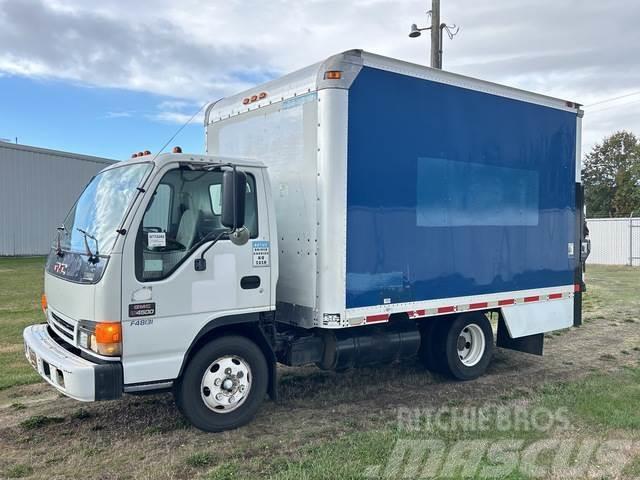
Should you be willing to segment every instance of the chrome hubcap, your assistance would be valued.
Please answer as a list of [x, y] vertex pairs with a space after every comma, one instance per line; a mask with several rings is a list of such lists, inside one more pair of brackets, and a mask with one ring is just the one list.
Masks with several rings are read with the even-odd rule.
[[247, 362], [238, 356], [228, 355], [216, 359], [207, 369], [204, 373], [201, 384], [201, 393], [202, 399], [208, 408], [217, 413], [228, 413], [236, 409], [243, 404], [247, 397], [251, 388], [252, 379], [251, 370]]
[[476, 324], [470, 324], [463, 328], [459, 335], [457, 343], [457, 353], [462, 363], [467, 367], [475, 366], [481, 359], [484, 353], [486, 345], [486, 341], [484, 333], [480, 327]]

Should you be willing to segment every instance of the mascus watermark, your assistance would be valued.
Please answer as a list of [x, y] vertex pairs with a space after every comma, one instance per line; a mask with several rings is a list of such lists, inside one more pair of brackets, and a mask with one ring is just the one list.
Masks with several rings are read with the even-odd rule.
[[532, 442], [513, 438], [496, 440], [480, 439], [449, 442], [438, 439], [398, 439], [386, 462], [381, 464], [367, 467], [364, 474], [368, 478], [466, 478], [499, 479], [518, 472], [532, 478], [586, 479], [591, 478], [618, 478], [627, 464], [632, 460], [640, 448], [640, 443], [629, 440], [620, 440], [588, 438], [568, 438], [564, 437], [538, 440]]

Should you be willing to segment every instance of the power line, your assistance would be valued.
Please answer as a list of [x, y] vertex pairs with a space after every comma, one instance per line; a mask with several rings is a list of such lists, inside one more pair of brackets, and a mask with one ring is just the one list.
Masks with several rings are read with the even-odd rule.
[[639, 95], [640, 91], [636, 91], [636, 92], [629, 93], [627, 94], [614, 97], [606, 99], [587, 105], [585, 105], [585, 108], [589, 108], [598, 105], [611, 102], [617, 100], [625, 98], [632, 96]]
[[638, 99], [619, 105], [614, 105], [588, 112], [588, 115], [593, 115], [602, 112], [614, 109], [626, 107], [632, 105], [638, 104], [640, 101], [640, 99]]
[[202, 105], [183, 125], [179, 127], [172, 137], [167, 140], [166, 142], [153, 158], [154, 161], [174, 139], [188, 124], [192, 122], [195, 117], [208, 105], [208, 102]]

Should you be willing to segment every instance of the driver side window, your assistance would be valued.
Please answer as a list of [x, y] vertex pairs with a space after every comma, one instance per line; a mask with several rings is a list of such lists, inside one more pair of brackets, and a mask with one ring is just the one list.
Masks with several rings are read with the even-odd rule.
[[[219, 171], [197, 171], [182, 168], [168, 171], [159, 183], [147, 208], [138, 232], [136, 242], [136, 276], [141, 281], [159, 280], [168, 276], [182, 263], [205, 241], [212, 239], [226, 231], [221, 222], [221, 206], [223, 173]], [[255, 191], [255, 179], [247, 174], [246, 225], [253, 239], [258, 235], [257, 202]]]

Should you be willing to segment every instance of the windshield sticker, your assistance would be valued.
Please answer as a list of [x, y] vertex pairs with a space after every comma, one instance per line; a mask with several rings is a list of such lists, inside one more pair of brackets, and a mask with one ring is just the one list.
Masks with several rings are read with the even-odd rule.
[[269, 241], [252, 241], [253, 263], [253, 267], [269, 267], [270, 245]]
[[150, 232], [146, 235], [148, 235], [148, 247], [152, 248], [155, 247], [166, 247], [166, 232]]

